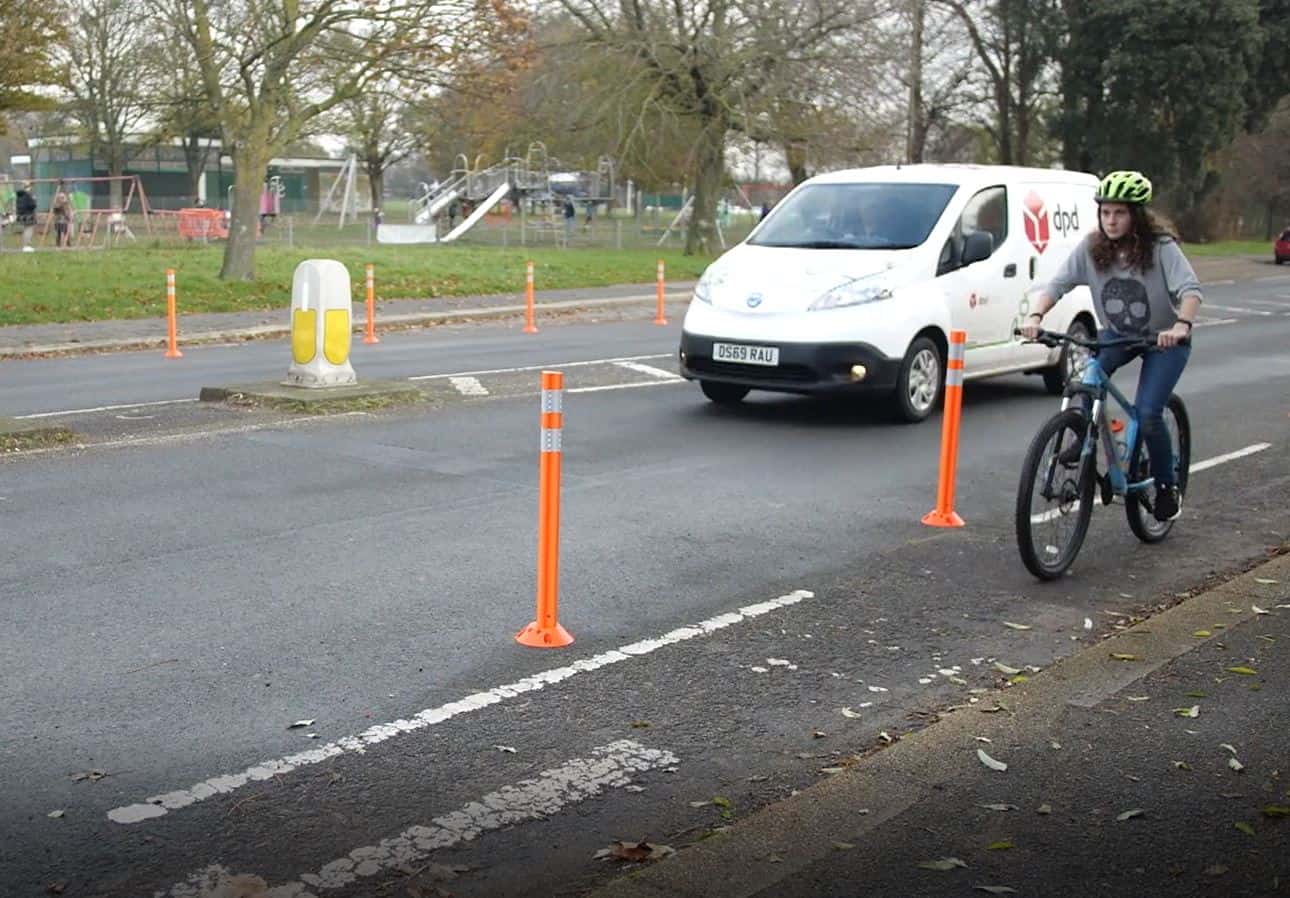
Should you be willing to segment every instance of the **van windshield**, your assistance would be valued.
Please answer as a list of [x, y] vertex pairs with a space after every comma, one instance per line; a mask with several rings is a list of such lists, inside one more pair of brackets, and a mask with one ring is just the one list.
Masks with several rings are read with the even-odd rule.
[[809, 185], [794, 193], [773, 210], [750, 244], [763, 246], [825, 249], [865, 249], [888, 250], [907, 249], [922, 245], [956, 190], [957, 185], [904, 183], [837, 183]]

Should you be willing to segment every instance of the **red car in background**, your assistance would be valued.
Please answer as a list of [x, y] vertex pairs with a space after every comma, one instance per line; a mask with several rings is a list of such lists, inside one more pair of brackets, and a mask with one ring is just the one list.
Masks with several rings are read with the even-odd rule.
[[1290, 228], [1286, 228], [1279, 236], [1274, 245], [1274, 255], [1276, 264], [1281, 264], [1286, 261], [1290, 261]]

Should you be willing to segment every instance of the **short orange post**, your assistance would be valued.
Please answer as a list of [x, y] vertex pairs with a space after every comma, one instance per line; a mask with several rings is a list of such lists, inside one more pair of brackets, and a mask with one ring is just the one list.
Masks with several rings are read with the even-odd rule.
[[921, 519], [924, 524], [937, 527], [961, 527], [966, 522], [953, 510], [961, 413], [966, 332], [962, 330], [953, 330], [950, 335], [949, 354], [946, 373], [942, 436], [936, 508]]
[[560, 371], [543, 371], [541, 375], [541, 418], [539, 484], [539, 528], [538, 537], [536, 619], [516, 635], [516, 641], [525, 646], [544, 648], [567, 646], [575, 640], [557, 621], [558, 596], [559, 511], [562, 438], [563, 375]]
[[170, 359], [181, 358], [183, 353], [178, 349], [177, 334], [177, 314], [175, 276], [175, 269], [166, 269], [166, 278], [167, 318], [168, 342], [168, 347], [163, 357]]
[[525, 323], [523, 333], [538, 333], [535, 321], [534, 276], [534, 265], [533, 261], [528, 261], [526, 268], [526, 287], [525, 294], [526, 302]]
[[660, 258], [657, 263], [656, 298], [656, 314], [653, 323], [656, 325], [666, 325], [668, 322], [665, 316], [665, 262]]
[[374, 323], [375, 315], [374, 264], [367, 264], [365, 268], [366, 282], [366, 321], [365, 334], [362, 342], [366, 344], [373, 344], [381, 342], [376, 335]]

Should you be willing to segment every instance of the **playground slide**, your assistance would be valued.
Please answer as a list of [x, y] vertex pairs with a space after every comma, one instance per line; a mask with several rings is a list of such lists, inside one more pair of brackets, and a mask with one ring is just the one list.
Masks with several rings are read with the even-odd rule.
[[460, 189], [452, 188], [441, 193], [416, 214], [415, 224], [427, 224], [452, 202], [460, 196]]
[[475, 225], [488, 212], [492, 209], [506, 196], [510, 189], [509, 183], [503, 183], [495, 190], [459, 225], [445, 236], [441, 238], [440, 242], [452, 242]]

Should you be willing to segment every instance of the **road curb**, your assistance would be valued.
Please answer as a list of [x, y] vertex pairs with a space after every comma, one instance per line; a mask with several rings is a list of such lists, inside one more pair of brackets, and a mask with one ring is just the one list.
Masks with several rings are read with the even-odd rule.
[[[1057, 663], [1023, 684], [983, 695], [977, 705], [964, 706], [838, 774], [736, 823], [731, 829], [684, 850], [663, 863], [621, 876], [591, 894], [591, 898], [736, 898], [762, 894], [834, 851], [838, 840], [854, 843], [950, 782], [966, 764], [976, 765], [977, 736], [985, 736], [997, 744], [1020, 740], [1019, 733], [1049, 727], [1057, 721], [1069, 704], [1087, 709], [1197, 647], [1221, 637], [1196, 638], [1197, 630], [1213, 630], [1216, 619], [1231, 628], [1255, 617], [1249, 597], [1260, 593], [1255, 577], [1290, 582], [1290, 554], [1284, 554]], [[1119, 660], [1112, 655], [1130, 656], [1136, 660]]]
[[[23, 358], [159, 348], [166, 345], [167, 339], [163, 333], [158, 335], [22, 346], [0, 346], [0, 360], [8, 358]], [[442, 311], [378, 315], [376, 329], [378, 333], [423, 325], [440, 324], [460, 320], [481, 321], [522, 316], [526, 308], [522, 303], [502, 306], [467, 308]], [[274, 324], [187, 333], [183, 331], [183, 321], [180, 317], [180, 346], [187, 346], [289, 336], [291, 330], [287, 324]], [[578, 299], [535, 304], [535, 312], [574, 312], [605, 308], [652, 304], [657, 301], [654, 294], [594, 299]], [[665, 301], [670, 304], [689, 301], [689, 289], [666, 294]], [[356, 313], [353, 328], [354, 333], [362, 333], [364, 326], [361, 317]]]

